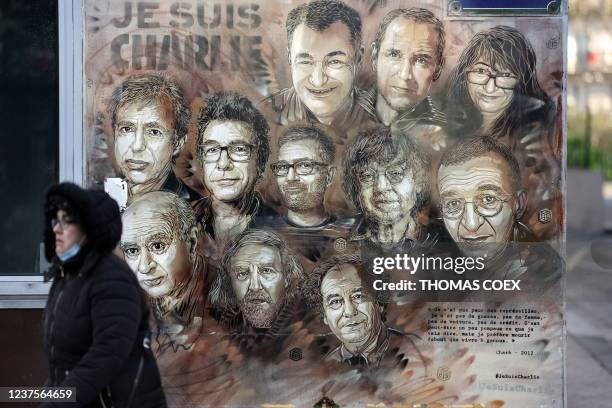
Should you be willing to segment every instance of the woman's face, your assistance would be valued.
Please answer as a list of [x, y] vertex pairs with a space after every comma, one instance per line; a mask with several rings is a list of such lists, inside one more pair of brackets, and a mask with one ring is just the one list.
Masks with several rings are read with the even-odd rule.
[[56, 215], [56, 217], [51, 220], [51, 224], [55, 237], [55, 250], [56, 254], [61, 254], [65, 252], [76, 243], [80, 244], [84, 241], [85, 235], [80, 226], [74, 219], [63, 210], [59, 210]]
[[474, 104], [483, 115], [498, 115], [502, 114], [512, 101], [515, 86], [518, 80], [516, 74], [507, 69], [498, 66], [494, 67], [490, 66], [488, 62], [481, 59], [472, 65], [466, 74], [469, 94], [471, 99]]

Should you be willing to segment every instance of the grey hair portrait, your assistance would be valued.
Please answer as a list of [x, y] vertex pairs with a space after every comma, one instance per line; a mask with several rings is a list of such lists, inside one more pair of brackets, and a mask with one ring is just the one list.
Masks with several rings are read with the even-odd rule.
[[224, 311], [236, 311], [238, 308], [238, 303], [234, 294], [230, 277], [232, 264], [232, 260], [241, 248], [247, 245], [258, 245], [271, 247], [277, 249], [279, 252], [282, 264], [282, 272], [286, 289], [284, 301], [289, 302], [298, 298], [299, 294], [299, 287], [304, 276], [303, 268], [297, 260], [293, 252], [279, 236], [271, 232], [258, 229], [247, 229], [233, 239], [225, 246], [223, 255], [217, 277], [212, 284], [209, 294], [209, 301], [211, 305]]
[[396, 18], [405, 18], [421, 24], [429, 24], [433, 26], [437, 34], [436, 59], [436, 80], [439, 76], [445, 63], [444, 53], [445, 45], [445, 33], [442, 21], [435, 16], [431, 11], [421, 8], [410, 8], [408, 9], [395, 9], [386, 14], [379, 25], [375, 38], [371, 45], [371, 60], [373, 65], [375, 64], [381, 44], [383, 41], [388, 27]]
[[515, 193], [522, 189], [522, 182], [519, 164], [517, 160], [508, 147], [494, 140], [493, 138], [484, 136], [485, 137], [475, 137], [466, 141], [458, 143], [450, 148], [442, 155], [439, 168], [461, 164], [476, 158], [483, 157], [492, 154], [499, 156], [508, 166], [510, 170], [510, 180]]
[[173, 192], [165, 191], [154, 191], [139, 196], [126, 210], [124, 214], [128, 214], [131, 206], [144, 202], [150, 202], [159, 205], [159, 219], [163, 220], [171, 231], [175, 234], [178, 239], [186, 245], [189, 251], [189, 260], [191, 264], [190, 274], [187, 279], [178, 283], [167, 295], [160, 299], [151, 299], [151, 304], [156, 316], [161, 317], [173, 311], [186, 323], [190, 322], [198, 305], [202, 300], [203, 271], [200, 269], [204, 266], [201, 255], [197, 251], [198, 243], [201, 233], [201, 229], [197, 221], [196, 215], [188, 202]]
[[173, 114], [173, 124], [175, 132], [173, 143], [175, 149], [179, 147], [183, 141], [187, 133], [191, 116], [191, 111], [185, 100], [184, 92], [175, 82], [163, 75], [157, 74], [141, 74], [129, 77], [119, 86], [113, 92], [108, 107], [108, 111], [113, 129], [115, 128], [116, 124], [117, 111], [124, 106], [137, 103], [139, 104], [168, 103], [172, 110]]
[[430, 179], [429, 175], [430, 163], [429, 155], [406, 135], [392, 136], [391, 132], [386, 126], [379, 126], [362, 131], [346, 149], [343, 159], [343, 189], [348, 199], [359, 209], [361, 208], [359, 197], [361, 190], [359, 176], [362, 171], [374, 163], [382, 164], [401, 163], [410, 174], [416, 187], [416, 202], [410, 213], [413, 218], [430, 202]]
[[318, 143], [319, 147], [319, 152], [322, 160], [326, 163], [333, 163], [335, 159], [335, 145], [331, 138], [320, 128], [310, 125], [296, 125], [290, 127], [282, 133], [278, 140], [277, 147], [279, 148], [288, 143], [308, 140], [312, 140]]

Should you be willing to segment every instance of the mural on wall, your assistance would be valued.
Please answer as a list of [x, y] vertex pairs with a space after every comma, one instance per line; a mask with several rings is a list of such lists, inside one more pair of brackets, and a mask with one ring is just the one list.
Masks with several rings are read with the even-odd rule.
[[119, 249], [149, 298], [152, 314], [152, 341], [170, 406], [401, 406], [562, 407], [563, 401], [562, 192], [564, 16], [460, 15], [443, 0], [181, 1], [85, 1], [85, 119], [88, 184], [104, 188], [120, 203], [124, 228]]

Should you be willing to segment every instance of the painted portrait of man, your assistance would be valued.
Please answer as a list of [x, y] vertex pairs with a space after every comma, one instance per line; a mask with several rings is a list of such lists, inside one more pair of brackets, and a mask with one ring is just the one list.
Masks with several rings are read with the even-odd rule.
[[554, 250], [546, 243], [537, 243], [534, 235], [521, 220], [526, 208], [527, 193], [522, 187], [519, 164], [509, 148], [489, 137], [477, 137], [455, 145], [443, 154], [439, 168], [437, 180], [440, 200], [440, 211], [449, 234], [464, 254], [473, 257], [485, 257], [489, 272], [497, 276], [521, 278], [524, 282], [523, 288], [527, 289], [530, 283], [539, 290], [543, 290], [558, 281], [560, 276], [558, 272], [560, 259]]
[[308, 121], [328, 125], [342, 132], [350, 126], [354, 126], [367, 115], [361, 106], [364, 102], [362, 98], [363, 91], [355, 88], [355, 82], [363, 54], [362, 39], [362, 22], [358, 12], [339, 0], [315, 1], [302, 4], [290, 11], [287, 17], [286, 23], [288, 54], [292, 78], [292, 87], [281, 91], [271, 97], [274, 108], [279, 114], [278, 122], [284, 125], [297, 121]]
[[172, 166], [184, 145], [191, 113], [185, 100], [183, 90], [169, 78], [158, 74], [142, 74], [130, 77], [114, 90], [108, 109], [114, 136], [114, 158], [116, 166], [127, 183], [128, 189], [128, 204], [140, 195], [152, 191], [163, 190], [173, 192], [186, 199], [194, 199], [197, 195], [181, 182], [173, 173]]
[[375, 102], [373, 108], [379, 121], [386, 126], [391, 126], [393, 131], [406, 135], [410, 133], [425, 145], [437, 150], [446, 146], [446, 136], [443, 131], [446, 121], [444, 114], [434, 106], [430, 93], [431, 86], [440, 77], [444, 63], [445, 34], [442, 22], [428, 10], [420, 8], [391, 10], [381, 21], [371, 48], [372, 68], [376, 74], [376, 88], [371, 94], [371, 100]]
[[[414, 341], [419, 337], [386, 326], [383, 320], [384, 302], [379, 293], [373, 289], [373, 276], [367, 272], [358, 255], [346, 254], [332, 257], [321, 262], [308, 277], [304, 285], [306, 299], [314, 310], [320, 312], [324, 322], [340, 343], [326, 355], [325, 360], [363, 367], [378, 367], [383, 359], [388, 358], [400, 347], [406, 347], [411, 350], [415, 349]], [[403, 359], [409, 360], [409, 355], [404, 355]]]
[[[158, 373], [169, 406], [236, 407], [286, 405], [312, 407], [483, 403], [531, 408], [530, 400], [559, 401], [564, 391], [556, 370], [564, 363], [556, 341], [563, 322], [561, 272], [565, 271], [563, 232], [569, 218], [565, 202], [566, 109], [580, 107], [587, 94], [568, 95], [567, 78], [580, 78], [566, 69], [583, 37], [568, 38], [568, 3], [554, 0], [549, 8], [508, 7], [496, 14], [458, 1], [374, 0], [266, 0], [126, 1], [86, 0], [77, 12], [62, 0], [58, 16], [79, 26], [71, 55], [77, 63], [73, 87], [59, 87], [77, 105], [61, 103], [61, 138], [42, 138], [30, 148], [59, 160], [40, 163], [47, 176], [60, 175], [92, 189], [102, 188], [120, 204], [121, 240], [112, 252], [130, 267], [125, 274], [142, 291]], [[470, 343], [466, 327], [492, 329], [521, 306], [520, 319], [534, 317], [533, 332], [512, 346]], [[521, 379], [494, 378], [497, 372], [538, 374], [539, 380], [524, 379], [536, 392], [511, 392], [488, 386]], [[508, 359], [506, 349], [535, 351], [500, 371], [495, 368]], [[9, 239], [5, 246], [28, 254], [37, 249]], [[492, 319], [468, 323], [466, 308]], [[46, 270], [47, 263], [31, 255], [36, 270]], [[48, 54], [33, 59], [47, 67]], [[519, 292], [505, 281], [520, 280]], [[33, 103], [44, 104], [48, 98], [30, 98]], [[19, 188], [19, 176], [8, 179]]]
[[297, 227], [316, 227], [330, 222], [332, 218], [324, 206], [325, 193], [332, 181], [336, 172], [336, 168], [333, 164], [335, 157], [335, 145], [326, 133], [320, 129], [312, 126], [298, 126], [289, 127], [278, 139], [278, 160], [271, 164], [271, 169], [274, 174], [287, 211], [286, 222]]
[[419, 222], [418, 215], [425, 207], [429, 200], [429, 161], [426, 153], [408, 138], [400, 137], [392, 137], [388, 128], [381, 126], [361, 132], [347, 148], [343, 161], [343, 187], [346, 194], [361, 214], [351, 233], [350, 239], [354, 241], [364, 241], [385, 250], [397, 248], [405, 244], [411, 245], [414, 241], [432, 240], [423, 225]]
[[233, 93], [226, 92], [212, 95], [202, 109], [198, 117], [197, 160], [202, 169], [203, 183], [209, 195], [195, 204], [196, 212], [206, 226], [206, 230], [216, 241], [225, 242], [254, 224], [258, 216], [263, 218], [275, 215], [274, 211], [265, 205], [261, 197], [255, 190], [256, 183], [260, 180], [264, 172], [269, 154], [269, 128], [265, 118], [246, 97]]
[[135, 274], [141, 286], [150, 300], [152, 311], [160, 324], [174, 322], [188, 327], [198, 317], [204, 304], [204, 278], [203, 261], [197, 251], [200, 229], [193, 211], [188, 202], [172, 192], [158, 191], [140, 195], [122, 214], [123, 231], [120, 243], [120, 247], [126, 261]]
[[491, 257], [503, 250], [506, 243], [512, 241], [519, 233], [519, 229], [526, 229], [519, 221], [525, 209], [527, 194], [522, 188], [519, 165], [509, 149], [490, 138], [482, 137], [462, 143], [445, 153], [438, 172], [438, 184], [440, 200], [440, 209], [448, 232], [464, 253], [471, 255], [478, 256], [487, 251]]
[[277, 322], [277, 318], [283, 309], [298, 300], [298, 286], [303, 278], [303, 270], [284, 241], [275, 234], [264, 230], [253, 229], [244, 231], [229, 242], [225, 249], [218, 275], [211, 288], [209, 299], [212, 306], [219, 309], [224, 319], [238, 312], [244, 324], [243, 329], [247, 331], [251, 328], [262, 329], [271, 329]]
[[277, 143], [278, 160], [270, 165], [286, 210], [286, 215], [279, 216], [275, 223], [278, 232], [289, 240], [290, 245], [307, 258], [317, 262], [337, 238], [345, 238], [353, 222], [352, 218], [339, 218], [327, 209], [325, 199], [326, 194], [336, 174], [335, 157], [335, 145], [326, 132], [319, 127], [308, 125], [295, 125], [286, 129], [280, 136]]

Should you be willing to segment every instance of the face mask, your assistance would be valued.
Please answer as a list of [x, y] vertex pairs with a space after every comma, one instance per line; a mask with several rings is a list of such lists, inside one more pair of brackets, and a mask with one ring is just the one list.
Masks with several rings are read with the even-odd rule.
[[57, 254], [58, 258], [63, 262], [64, 262], [72, 258], [78, 254], [81, 248], [82, 247], [78, 244], [80, 243], [75, 243], [75, 244], [65, 251], [65, 252]]

